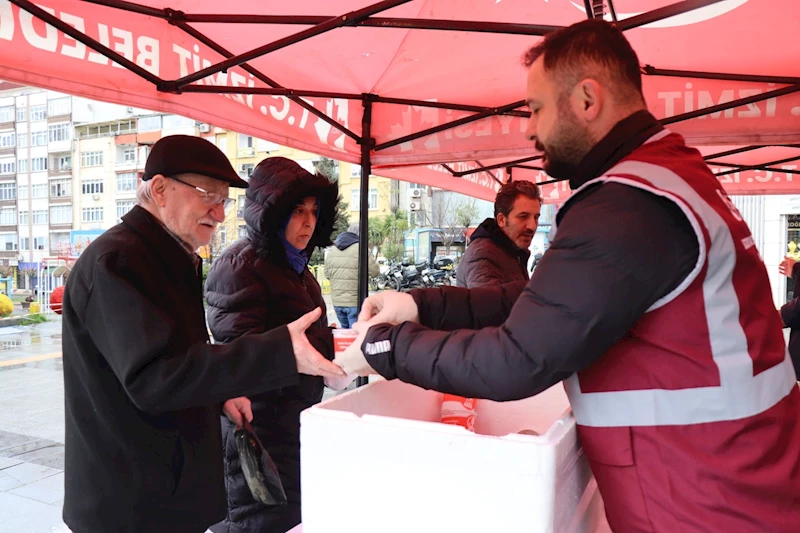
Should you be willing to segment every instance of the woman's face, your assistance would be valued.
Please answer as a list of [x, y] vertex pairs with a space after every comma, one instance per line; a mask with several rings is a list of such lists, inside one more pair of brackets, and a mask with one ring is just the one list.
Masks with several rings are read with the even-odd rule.
[[316, 198], [313, 195], [305, 198], [299, 203], [295, 207], [291, 212], [288, 224], [285, 230], [285, 238], [291, 245], [298, 249], [303, 250], [307, 247], [314, 232], [317, 220], [317, 214], [318, 206]]

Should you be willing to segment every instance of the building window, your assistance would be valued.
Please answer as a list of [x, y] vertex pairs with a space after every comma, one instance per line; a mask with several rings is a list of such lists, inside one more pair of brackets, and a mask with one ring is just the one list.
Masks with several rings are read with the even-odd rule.
[[161, 115], [155, 115], [151, 116], [142, 117], [138, 118], [138, 131], [141, 132], [154, 131], [161, 130], [162, 119]]
[[32, 217], [33, 221], [33, 224], [48, 224], [48, 210], [35, 210]]
[[37, 131], [35, 132], [31, 132], [31, 146], [43, 146], [47, 145], [48, 141], [48, 135], [47, 131]]
[[0, 225], [8, 226], [12, 225], [16, 225], [17, 213], [15, 208], [2, 208], [0, 211]]
[[31, 172], [47, 171], [47, 157], [39, 157], [37, 158], [31, 158]]
[[374, 210], [378, 209], [378, 193], [377, 189], [369, 189], [368, 204], [368, 210]]
[[[25, 210], [27, 211], [19, 211], [19, 225], [28, 225], [29, 223], [29, 211]], [[24, 248], [22, 249], [26, 249], [28, 248]]]
[[12, 104], [12, 106], [6, 106], [0, 107], [0, 122], [13, 122], [15, 115], [15, 108]]
[[236, 205], [237, 207], [237, 218], [244, 218], [244, 212], [245, 208], [246, 196], [243, 194], [239, 195], [238, 196]]
[[[58, 179], [50, 181], [50, 193], [51, 197], [66, 197], [71, 195], [71, 191], [72, 179]], [[20, 191], [23, 189], [20, 187]]]
[[125, 148], [123, 152], [123, 161], [126, 163], [134, 163], [136, 158], [136, 150], [134, 146], [130, 148]]
[[243, 224], [238, 226], [238, 238], [241, 239], [247, 237], [247, 229], [245, 224]]
[[27, 133], [21, 133], [17, 134], [17, 147], [19, 148], [23, 148], [28, 146], [28, 137]]
[[16, 233], [8, 233], [6, 234], [0, 234], [0, 249], [6, 251], [12, 251], [17, 250], [17, 246], [18, 236]]
[[34, 250], [46, 250], [47, 248], [47, 237], [34, 237]]
[[220, 226], [219, 231], [219, 244], [222, 248], [223, 247], [227, 244], [227, 228], [224, 226]]
[[71, 129], [68, 124], [61, 124], [57, 125], [52, 125], [48, 127], [49, 142], [67, 141], [71, 139]]
[[30, 111], [30, 118], [31, 122], [38, 121], [47, 120], [47, 105], [38, 105], [36, 106], [31, 106]]
[[16, 171], [16, 160], [11, 159], [7, 160], [0, 161], [0, 174], [14, 174]]
[[14, 131], [10, 131], [8, 132], [4, 132], [0, 133], [0, 148], [7, 148], [14, 147], [16, 143], [16, 135]]
[[255, 144], [254, 137], [244, 134], [239, 133], [238, 136], [238, 149], [249, 148], [254, 148]]
[[92, 207], [90, 208], [82, 208], [82, 222], [103, 222], [103, 207]]
[[227, 135], [223, 134], [224, 135], [218, 135], [216, 138], [216, 144], [219, 149], [225, 154], [227, 155]]
[[18, 159], [17, 164], [17, 173], [21, 173], [20, 174], [29, 172], [28, 171], [28, 159]]
[[361, 176], [361, 165], [351, 164], [351, 170], [350, 174], [351, 178], [360, 178]]
[[103, 151], [89, 151], [87, 152], [81, 152], [81, 166], [85, 167], [94, 166], [103, 166]]
[[135, 203], [134, 201], [118, 201], [116, 205], [117, 219], [120, 219], [134, 207]]
[[61, 156], [54, 156], [52, 168], [56, 171], [70, 171], [72, 168], [71, 159], [71, 155], [65, 155]]
[[29, 245], [30, 241], [28, 237], [20, 237], [19, 241], [20, 243], [20, 250], [29, 250]]
[[31, 187], [32, 191], [31, 198], [46, 198], [48, 195], [48, 184], [44, 183], [42, 184], [33, 184]]
[[20, 107], [16, 109], [16, 121], [19, 122], [25, 122], [26, 120], [26, 110], [28, 110], [24, 107]]
[[0, 200], [16, 200], [16, 184], [12, 182], [6, 183], [0, 183]]
[[48, 112], [49, 116], [53, 116], [66, 115], [71, 112], [71, 97], [64, 97], [62, 98], [53, 99], [48, 101]]
[[178, 115], [174, 115], [163, 115], [162, 123], [164, 129], [192, 128], [196, 125], [194, 119], [192, 119]]
[[103, 194], [103, 180], [87, 180], [82, 182], [82, 194]]
[[72, 223], [72, 205], [60, 205], [56, 206], [50, 206], [50, 220], [51, 224], [67, 224]]
[[21, 200], [28, 199], [29, 197], [29, 186], [26, 184], [22, 185], [19, 185], [18, 192], [18, 198]]
[[[69, 250], [70, 242], [70, 236], [69, 232], [51, 232], [50, 237], [51, 249], [58, 250]], [[67, 254], [70, 252], [66, 252]]]
[[137, 173], [122, 173], [117, 175], [117, 183], [116, 190], [118, 193], [125, 192], [135, 192], [137, 187]]

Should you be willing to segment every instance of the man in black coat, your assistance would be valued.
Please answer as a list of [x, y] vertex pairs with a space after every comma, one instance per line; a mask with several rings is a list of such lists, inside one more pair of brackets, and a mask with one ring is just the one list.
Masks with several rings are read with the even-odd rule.
[[80, 255], [66, 285], [63, 307], [63, 362], [65, 383], [66, 443], [64, 519], [74, 533], [141, 532], [200, 533], [226, 516], [219, 420], [222, 403], [231, 398], [254, 394], [298, 384], [301, 374], [337, 376], [343, 373], [315, 351], [303, 331], [319, 317], [319, 309], [293, 323], [225, 345], [210, 345], [204, 317], [200, 260], [194, 251], [208, 242], [232, 201], [228, 196], [229, 186], [246, 187], [222, 152], [202, 138], [169, 135], [153, 145], [137, 195], [138, 204], [118, 225], [104, 233]]
[[497, 194], [494, 206], [495, 218], [488, 218], [481, 223], [471, 236], [469, 245], [457, 268], [457, 283], [459, 287], [473, 288], [493, 285], [515, 281], [525, 281], [529, 279], [527, 265], [530, 254], [529, 248], [538, 225], [542, 203], [540, 192], [536, 184], [526, 181], [512, 181], [503, 185]]

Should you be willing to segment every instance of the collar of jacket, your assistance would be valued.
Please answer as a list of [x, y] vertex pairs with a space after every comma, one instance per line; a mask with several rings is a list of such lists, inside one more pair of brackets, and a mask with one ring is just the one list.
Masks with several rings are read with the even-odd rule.
[[570, 188], [575, 190], [588, 181], [602, 175], [625, 157], [629, 155], [651, 137], [660, 131], [664, 129], [655, 117], [646, 110], [636, 112], [619, 122], [588, 152], [579, 165], [575, 176], [569, 180]]
[[524, 249], [520, 249], [503, 231], [499, 226], [494, 218], [487, 218], [480, 224], [471, 237], [470, 242], [482, 238], [489, 238], [497, 245], [511, 256], [523, 260], [526, 265], [530, 254], [530, 250]]
[[183, 243], [166, 229], [160, 221], [145, 209], [137, 205], [122, 217], [122, 221], [143, 237], [159, 254], [171, 272], [182, 273], [189, 270], [197, 274], [200, 269], [199, 257], [194, 253], [189, 253]]

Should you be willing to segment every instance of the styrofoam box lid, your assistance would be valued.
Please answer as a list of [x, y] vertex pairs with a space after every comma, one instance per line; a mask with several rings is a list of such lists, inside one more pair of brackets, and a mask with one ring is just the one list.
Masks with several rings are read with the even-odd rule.
[[[301, 468], [303, 533], [326, 533], [456, 531], [460, 533], [493, 531], [581, 533], [593, 532], [600, 510], [599, 495], [578, 442], [574, 420], [564, 390], [559, 384], [532, 398], [506, 403], [478, 400], [476, 410], [476, 434], [460, 427], [440, 424], [442, 394], [393, 380], [375, 382], [307, 409], [301, 415]], [[524, 429], [533, 429], [541, 436], [517, 434]]]

